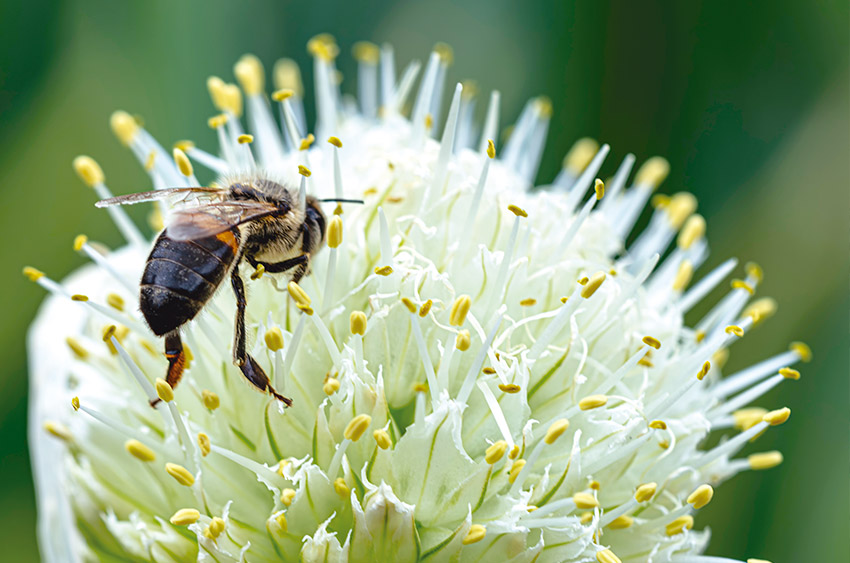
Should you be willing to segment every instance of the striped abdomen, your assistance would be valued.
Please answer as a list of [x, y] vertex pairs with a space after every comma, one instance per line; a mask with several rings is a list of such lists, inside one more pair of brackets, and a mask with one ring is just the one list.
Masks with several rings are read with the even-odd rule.
[[168, 237], [166, 232], [160, 234], [149, 257], [142, 277], [140, 291], [140, 308], [149, 326], [156, 335], [160, 336], [172, 331], [192, 319], [212, 296], [230, 269], [238, 248], [238, 232], [232, 229], [211, 237], [191, 240], [175, 240]]

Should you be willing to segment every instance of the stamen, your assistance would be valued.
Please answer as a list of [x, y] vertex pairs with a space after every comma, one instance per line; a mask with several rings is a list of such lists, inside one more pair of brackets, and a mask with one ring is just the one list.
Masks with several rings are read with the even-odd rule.
[[187, 526], [196, 522], [200, 519], [200, 514], [197, 509], [183, 508], [174, 513], [169, 520], [172, 524], [179, 526]]
[[486, 528], [482, 525], [476, 524], [472, 524], [462, 541], [462, 545], [467, 545], [479, 542], [479, 541], [483, 540], [486, 534]]
[[173, 477], [178, 483], [184, 486], [190, 487], [195, 484], [195, 479], [194, 475], [181, 465], [172, 463], [166, 463], [165, 468], [167, 473]]
[[369, 119], [373, 119], [377, 116], [378, 100], [377, 82], [378, 78], [378, 65], [380, 57], [380, 50], [377, 45], [369, 42], [362, 41], [354, 44], [353, 49], [354, 58], [358, 61], [358, 75], [357, 79], [358, 93], [358, 98], [362, 115]]
[[343, 238], [343, 224], [340, 215], [334, 215], [328, 224], [327, 233], [327, 243], [329, 250], [327, 273], [325, 284], [325, 289], [323, 295], [324, 308], [326, 312], [334, 303], [333, 298], [334, 282], [336, 278], [336, 272], [337, 248], [341, 245]]
[[477, 386], [481, 392], [492, 414], [498, 428], [504, 439], [501, 442], [505, 444], [505, 448], [509, 447], [513, 447], [514, 443], [508, 424], [500, 405], [487, 384], [483, 381], [478, 381]]
[[389, 434], [386, 430], [380, 429], [373, 432], [373, 437], [376, 442], [377, 446], [383, 450], [391, 449], [392, 445], [392, 441]]
[[71, 442], [74, 440], [70, 430], [64, 424], [57, 422], [48, 420], [43, 423], [43, 429], [53, 436], [67, 442]]
[[485, 455], [484, 459], [487, 464], [493, 465], [503, 458], [509, 446], [505, 440], [500, 440], [495, 442], [485, 450]]
[[[430, 193], [437, 194], [443, 194], [448, 176], [448, 166], [449, 160], [454, 151], [454, 145], [459, 113], [460, 100], [462, 91], [462, 84], [458, 83], [455, 90], [441, 141], [439, 154], [434, 167], [433, 180], [431, 187]], [[427, 189], [423, 196], [421, 210], [427, 202], [430, 203], [429, 192]]]
[[686, 293], [684, 295], [679, 302], [678, 307], [683, 314], [689, 311], [695, 304], [699, 302], [719, 284], [737, 265], [737, 259], [731, 258], [724, 262], [703, 278]]
[[593, 181], [597, 176], [599, 170], [610, 149], [609, 145], [604, 144], [599, 150], [575, 182], [570, 188], [566, 201], [566, 208], [568, 213], [572, 213], [584, 196]]
[[492, 140], [497, 138], [499, 121], [499, 113], [500, 95], [499, 91], [495, 90], [491, 92], [483, 128], [478, 153], [491, 153], [490, 147], [492, 146], [492, 155], [490, 158], [495, 158], [495, 147]]
[[596, 553], [596, 558], [598, 563], [622, 563], [620, 559], [609, 549], [605, 549]]
[[152, 462], [156, 460], [156, 455], [153, 450], [138, 440], [134, 439], [130, 439], [125, 442], [124, 446], [127, 452], [131, 454], [134, 457], [144, 462]]
[[286, 379], [290, 373], [304, 330], [306, 319], [309, 315], [301, 315], [293, 333], [289, 345], [286, 349], [282, 368], [279, 372], [275, 374], [275, 383], [278, 388], [284, 388]]

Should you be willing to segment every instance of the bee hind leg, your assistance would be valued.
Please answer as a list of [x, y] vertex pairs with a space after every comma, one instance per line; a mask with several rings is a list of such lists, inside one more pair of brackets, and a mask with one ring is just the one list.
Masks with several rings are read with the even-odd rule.
[[235, 268], [231, 275], [231, 281], [237, 304], [233, 350], [233, 361], [240, 369], [247, 380], [261, 391], [269, 393], [288, 407], [292, 405], [292, 400], [278, 393], [272, 386], [267, 375], [254, 358], [247, 353], [244, 317], [247, 304], [243, 282]]
[[[165, 380], [172, 388], [176, 387], [182, 377], [185, 368], [186, 362], [185, 352], [180, 335], [179, 329], [175, 329], [165, 335], [165, 355], [169, 363]], [[150, 401], [151, 407], [156, 407], [161, 399], [157, 398]]]

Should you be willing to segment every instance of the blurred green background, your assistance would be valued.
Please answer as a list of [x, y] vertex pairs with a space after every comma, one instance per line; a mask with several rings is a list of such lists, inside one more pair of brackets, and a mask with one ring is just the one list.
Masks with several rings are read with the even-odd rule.
[[[713, 503], [699, 513], [697, 524], [715, 530], [709, 553], [770, 559], [775, 562], [848, 561], [848, 427], [848, 214], [850, 199], [848, 121], [848, 5], [846, 0], [745, 2], [518, 2], [514, 1], [342, 2], [203, 1], [7, 0], [0, 5], [0, 234], [3, 262], [0, 285], [4, 299], [0, 358], [0, 539], [4, 561], [37, 561], [34, 502], [25, 435], [27, 392], [25, 331], [45, 293], [19, 275], [23, 264], [33, 264], [59, 279], [84, 262], [70, 247], [79, 232], [114, 246], [121, 240], [104, 213], [93, 208], [94, 195], [74, 175], [69, 163], [80, 152], [94, 156], [104, 167], [109, 184], [117, 194], [148, 189], [145, 176], [107, 128], [108, 115], [118, 107], [144, 116], [147, 128], [165, 144], [188, 137], [204, 147], [214, 143], [205, 118], [215, 113], [206, 95], [205, 78], [214, 73], [232, 80], [232, 64], [243, 52], [254, 52], [269, 66], [280, 55], [301, 61], [307, 83], [312, 79], [304, 44], [316, 32], [332, 32], [342, 47], [340, 67], [346, 77], [354, 76], [349, 47], [358, 39], [394, 42], [398, 64], [425, 58], [435, 41], [445, 41], [456, 48], [450, 80], [476, 78], [482, 91], [502, 90], [502, 124], [512, 123], [527, 96], [546, 94], [554, 101], [555, 112], [539, 181], [551, 181], [572, 141], [587, 134], [613, 145], [609, 173], [627, 151], [642, 159], [656, 153], [668, 157], [673, 171], [661, 191], [694, 191], [708, 220], [713, 266], [728, 256], [759, 260], [767, 275], [759, 293], [779, 299], [779, 313], [734, 348], [728, 369], [733, 370], [783, 350], [791, 339], [809, 341], [816, 355], [799, 382], [786, 382], [759, 403], [767, 407], [792, 406], [792, 422], [763, 436], [755, 450], [783, 449], [787, 461], [774, 471], [743, 474], [720, 488]], [[342, 87], [352, 92], [353, 78], [347, 78]]]

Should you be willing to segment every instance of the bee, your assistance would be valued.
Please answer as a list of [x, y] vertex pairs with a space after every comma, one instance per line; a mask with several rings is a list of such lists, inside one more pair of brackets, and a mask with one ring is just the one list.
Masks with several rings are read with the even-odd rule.
[[[235, 329], [232, 348], [233, 362], [252, 385], [291, 407], [292, 400], [275, 391], [263, 369], [246, 350], [245, 313], [247, 302], [239, 267], [244, 260], [256, 269], [262, 266], [267, 273], [288, 273], [295, 283], [310, 272], [310, 260], [325, 244], [326, 218], [319, 204], [324, 201], [363, 202], [358, 200], [318, 199], [307, 195], [305, 189], [293, 190], [280, 183], [261, 177], [249, 177], [234, 181], [225, 188], [215, 187], [170, 188], [115, 197], [97, 202], [96, 207], [132, 204], [163, 199], [176, 198], [168, 225], [158, 236], [147, 259], [140, 284], [139, 305], [146, 322], [155, 335], [163, 338], [168, 367], [165, 380], [173, 389], [179, 382], [185, 369], [186, 357], [180, 334], [181, 328], [199, 313], [228, 276], [236, 299]], [[155, 407], [159, 398], [150, 402]]]

